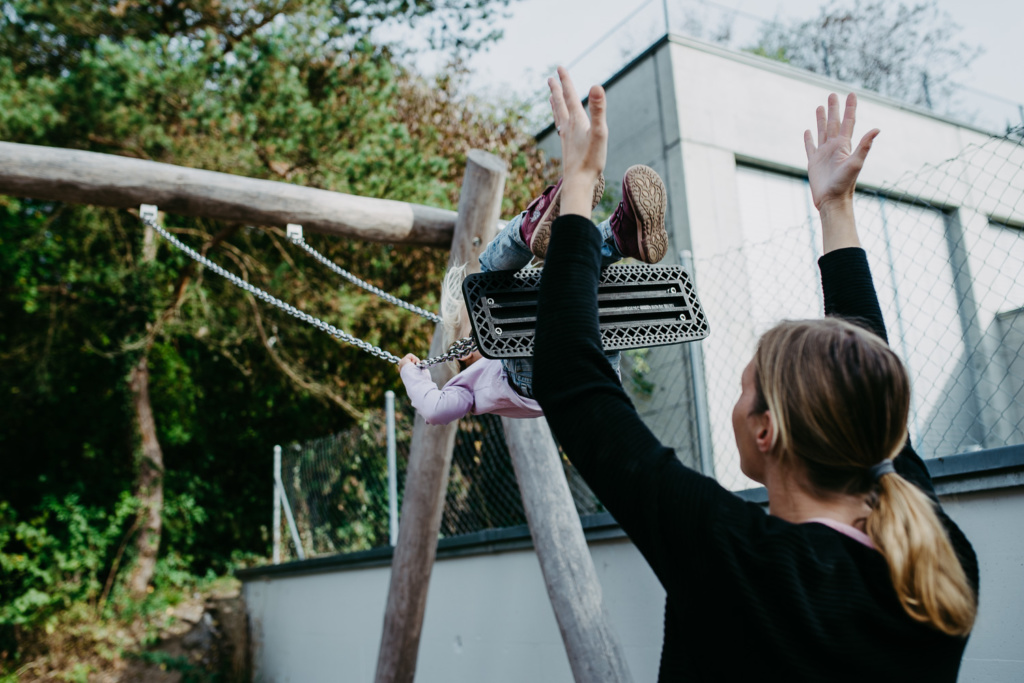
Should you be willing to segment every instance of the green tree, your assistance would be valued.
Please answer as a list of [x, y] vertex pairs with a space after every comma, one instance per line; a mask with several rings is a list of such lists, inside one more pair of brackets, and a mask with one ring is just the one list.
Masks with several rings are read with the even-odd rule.
[[[0, 451], [19, 454], [0, 483], [0, 499], [28, 511], [47, 495], [79, 494], [83, 505], [111, 507], [128, 488], [140, 502], [139, 523], [125, 528], [134, 535], [132, 587], [141, 595], [149, 585], [163, 537], [198, 569], [224, 562], [234, 548], [262, 551], [267, 543], [259, 528], [269, 496], [269, 444], [336, 431], [375, 405], [397, 379], [391, 367], [265, 306], [218, 278], [210, 278], [145, 230], [130, 212], [0, 197], [0, 393], [14, 404], [0, 413]], [[353, 193], [453, 207], [467, 150], [482, 146], [510, 162], [505, 211], [522, 207], [541, 186], [546, 166], [522, 128], [520, 111], [495, 108], [460, 94], [463, 73], [457, 54], [491, 35], [483, 19], [504, 1], [369, 2], [193, 0], [189, 2], [2, 2], [0, 28], [0, 139], [94, 150]], [[337, 280], [318, 265], [301, 261], [279, 229], [170, 217], [166, 222], [177, 234], [242, 277], [374, 344], [399, 352], [427, 349], [431, 327], [359, 290], [339, 289]], [[432, 309], [446, 254], [438, 250], [310, 238], [318, 250], [379, 286]], [[374, 28], [398, 19], [425, 23], [435, 45], [455, 51], [450, 70], [429, 81], [405, 68], [391, 48], [370, 42]], [[191, 507], [207, 510], [201, 530], [167, 515]], [[103, 558], [114, 572], [114, 549]]]

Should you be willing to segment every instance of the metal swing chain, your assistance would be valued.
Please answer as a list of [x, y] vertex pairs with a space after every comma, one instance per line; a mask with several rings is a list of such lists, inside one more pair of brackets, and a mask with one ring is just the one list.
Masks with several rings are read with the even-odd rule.
[[335, 273], [355, 285], [394, 305], [412, 312], [435, 323], [442, 323], [442, 318], [438, 315], [413, 304], [400, 299], [361, 279], [339, 266], [306, 243], [300, 231], [296, 233], [289, 230], [289, 237], [294, 244], [302, 248], [309, 255]]
[[[263, 301], [279, 308], [290, 315], [372, 355], [396, 365], [401, 359], [391, 353], [351, 335], [324, 321], [300, 310], [280, 300], [263, 290], [242, 279], [195, 251], [159, 225], [156, 218], [157, 211], [155, 206], [143, 205], [140, 211], [140, 217], [144, 223], [185, 254], [208, 269], [223, 277], [236, 286]], [[467, 337], [454, 342], [445, 354], [421, 361], [418, 365], [429, 366], [463, 357], [477, 348], [471, 338]]]
[[418, 365], [423, 366], [430, 366], [455, 360], [461, 359], [478, 350], [476, 343], [472, 337], [464, 337], [453, 342], [445, 353], [435, 357], [420, 361]]

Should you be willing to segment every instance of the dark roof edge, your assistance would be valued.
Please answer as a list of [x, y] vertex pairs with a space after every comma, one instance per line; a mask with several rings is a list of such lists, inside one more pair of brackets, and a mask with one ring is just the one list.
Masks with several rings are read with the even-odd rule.
[[[284, 576], [324, 572], [339, 569], [355, 569], [390, 565], [393, 553], [391, 545], [369, 550], [347, 553], [237, 570], [235, 576], [245, 581], [263, 577]], [[483, 530], [478, 532], [439, 539], [437, 555], [438, 560], [488, 552], [492, 553], [529, 548], [533, 547], [528, 525]], [[590, 542], [626, 536], [610, 513], [602, 512], [580, 516], [585, 538]]]

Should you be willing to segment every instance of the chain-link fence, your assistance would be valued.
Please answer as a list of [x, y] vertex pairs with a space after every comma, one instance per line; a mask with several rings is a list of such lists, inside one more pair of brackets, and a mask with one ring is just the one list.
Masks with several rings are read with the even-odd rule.
[[[957, 157], [904, 176], [878, 190], [858, 193], [854, 206], [861, 239], [868, 256], [891, 343], [910, 371], [913, 391], [909, 428], [912, 440], [924, 458], [1024, 442], [1024, 182], [1024, 150], [1019, 133], [967, 147]], [[710, 339], [702, 343], [716, 477], [726, 486], [736, 490], [754, 485], [738, 470], [730, 418], [742, 369], [752, 356], [759, 335], [779, 320], [820, 317], [823, 308], [816, 259], [822, 254], [820, 226], [805, 180], [754, 168], [739, 168], [737, 175], [745, 246], [696, 260], [696, 283], [713, 329]]]
[[[281, 479], [305, 557], [365, 550], [389, 544], [390, 508], [387, 453], [387, 421], [383, 410], [368, 413], [362, 424], [338, 434], [282, 448]], [[442, 538], [486, 530], [527, 524], [520, 493], [499, 417], [492, 415], [468, 416], [459, 420], [440, 531]], [[395, 396], [396, 508], [400, 512], [415, 412], [406, 396]], [[604, 511], [599, 502], [564, 456], [563, 465], [578, 513], [584, 515]], [[282, 559], [297, 558], [286, 516], [281, 517]]]
[[[875, 191], [858, 193], [855, 209], [861, 238], [868, 255], [891, 342], [908, 367], [914, 384], [909, 432], [923, 458], [1024, 442], [1024, 148], [1019, 134], [969, 146], [954, 159], [910, 173]], [[737, 176], [744, 247], [696, 257], [695, 280], [712, 329], [711, 337], [697, 345], [672, 346], [624, 353], [622, 379], [644, 421], [687, 465], [714, 475], [725, 486], [736, 491], [756, 485], [739, 472], [730, 415], [739, 393], [739, 378], [761, 334], [778, 320], [821, 317], [822, 303], [816, 259], [822, 254], [820, 227], [805, 180], [752, 167], [740, 167]], [[282, 479], [307, 556], [361, 550], [388, 544], [389, 517], [385, 423], [382, 410], [348, 432], [284, 449]], [[525, 524], [520, 495], [498, 417], [487, 415], [460, 419], [441, 530], [443, 537]], [[414, 412], [403, 395], [397, 402], [397, 493], [402, 494]], [[566, 459], [564, 468], [580, 514], [602, 509]]]

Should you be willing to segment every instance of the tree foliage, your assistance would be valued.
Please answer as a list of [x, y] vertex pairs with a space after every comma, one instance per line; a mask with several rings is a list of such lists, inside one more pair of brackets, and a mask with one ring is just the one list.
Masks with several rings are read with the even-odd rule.
[[958, 85], [957, 79], [966, 74], [971, 63], [982, 50], [957, 39], [962, 27], [952, 21], [947, 13], [939, 9], [936, 0], [913, 4], [857, 0], [831, 0], [814, 19], [765, 24], [751, 52], [775, 59], [904, 101], [929, 107], [948, 104]]
[[[0, 197], [0, 397], [0, 451], [8, 455], [0, 493], [10, 512], [0, 516], [0, 552], [16, 557], [29, 551], [15, 529], [33, 519], [57, 536], [66, 532], [58, 516], [40, 513], [42, 502], [72, 500], [94, 519], [111, 514], [133, 482], [136, 448], [126, 376], [141, 352], [148, 355], [151, 399], [166, 466], [163, 555], [197, 571], [224, 567], [234, 551], [267, 553], [272, 445], [335, 432], [383, 403], [383, 391], [400, 387], [394, 368], [267, 307], [215, 276], [208, 277], [161, 240], [147, 248], [143, 228], [132, 212]], [[388, 46], [372, 43], [374, 28], [389, 20], [418, 21], [437, 28], [436, 43], [463, 50], [490, 34], [477, 26], [500, 2], [457, 0], [412, 3], [269, 0], [39, 1], [0, 2], [0, 139], [98, 151], [372, 196], [454, 208], [468, 149], [483, 148], [505, 158], [511, 167], [503, 209], [506, 216], [524, 206], [543, 184], [546, 166], [523, 129], [520, 110], [490, 107], [461, 93], [464, 71], [456, 53], [449, 70], [433, 80], [416, 76]], [[361, 338], [397, 353], [426, 351], [433, 326], [351, 288], [287, 244], [281, 229], [169, 216], [164, 223], [183, 239], [241, 277]], [[435, 310], [446, 250], [350, 242], [312, 236], [308, 240], [330, 258], [386, 290]], [[38, 586], [30, 573], [0, 578], [3, 603]], [[103, 546], [96, 577], [114, 572], [115, 543]], [[127, 518], [119, 517], [122, 537], [133, 533]]]

